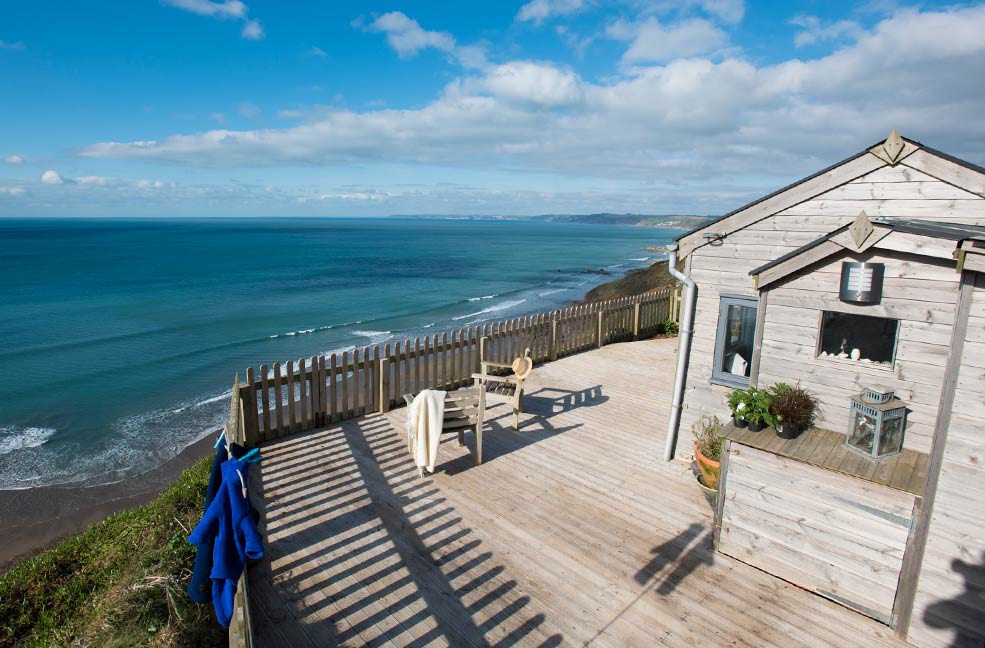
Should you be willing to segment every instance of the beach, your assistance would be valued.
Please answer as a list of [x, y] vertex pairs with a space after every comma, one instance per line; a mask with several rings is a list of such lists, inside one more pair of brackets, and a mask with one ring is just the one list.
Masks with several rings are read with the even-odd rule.
[[0, 574], [17, 562], [46, 549], [117, 512], [147, 503], [154, 498], [184, 470], [202, 457], [213, 453], [213, 434], [184, 449], [174, 458], [142, 474], [127, 478], [117, 483], [86, 487], [72, 486], [50, 486], [16, 490], [0, 490], [0, 524], [3, 528], [4, 543], [0, 543]]

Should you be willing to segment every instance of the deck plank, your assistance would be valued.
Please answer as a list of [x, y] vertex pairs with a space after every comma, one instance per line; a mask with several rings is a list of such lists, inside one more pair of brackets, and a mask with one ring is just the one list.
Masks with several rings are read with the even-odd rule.
[[436, 473], [419, 480], [403, 442], [405, 409], [361, 417], [264, 444], [262, 468], [267, 559], [250, 572], [252, 604], [259, 610], [257, 646], [683, 646], [900, 646], [888, 628], [711, 549], [712, 508], [685, 465], [660, 461], [671, 397], [676, 339], [615, 344], [538, 366], [529, 380], [520, 430], [512, 430], [512, 411], [505, 398], [490, 395], [482, 466], [472, 465], [472, 434], [460, 448], [451, 434], [441, 445]]

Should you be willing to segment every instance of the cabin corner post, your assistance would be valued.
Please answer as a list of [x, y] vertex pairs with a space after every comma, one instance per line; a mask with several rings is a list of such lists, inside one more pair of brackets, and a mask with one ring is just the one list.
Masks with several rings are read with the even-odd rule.
[[912, 542], [905, 553], [900, 573], [897, 596], [892, 614], [896, 621], [895, 632], [901, 639], [907, 639], [927, 543], [940, 474], [942, 466], [959, 371], [963, 354], [975, 284], [975, 273], [966, 270], [962, 272], [950, 347], [946, 363], [944, 378], [933, 434], [933, 438], [918, 517], [911, 533]]
[[769, 292], [769, 288], [764, 288], [759, 291], [759, 297], [757, 307], [757, 315], [750, 369], [749, 384], [752, 387], [759, 387], [758, 381], [764, 334], [766, 312]]

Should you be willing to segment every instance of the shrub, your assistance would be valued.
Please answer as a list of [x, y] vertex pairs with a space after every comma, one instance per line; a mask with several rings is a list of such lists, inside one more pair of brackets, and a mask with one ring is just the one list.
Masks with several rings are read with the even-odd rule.
[[718, 417], [705, 415], [692, 424], [692, 434], [699, 451], [708, 458], [714, 461], [719, 461], [722, 447], [722, 442], [721, 432], [722, 424]]
[[658, 334], [677, 335], [679, 334], [679, 324], [673, 319], [669, 318], [658, 324], [657, 330]]
[[774, 427], [786, 423], [800, 429], [805, 429], [814, 425], [818, 412], [818, 402], [815, 396], [799, 386], [793, 387], [783, 383], [778, 383], [771, 388], [772, 402], [770, 413], [773, 420], [769, 423]]
[[772, 395], [767, 391], [751, 387], [747, 392], [746, 408], [743, 410], [745, 419], [750, 423], [756, 425], [763, 423], [771, 425], [771, 415]]

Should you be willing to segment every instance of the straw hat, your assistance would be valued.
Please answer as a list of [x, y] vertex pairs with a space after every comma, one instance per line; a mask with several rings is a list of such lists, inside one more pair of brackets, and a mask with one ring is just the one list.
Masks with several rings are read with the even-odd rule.
[[517, 357], [512, 364], [512, 369], [517, 378], [524, 379], [532, 372], [533, 366], [533, 361], [528, 355], [523, 357]]

